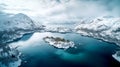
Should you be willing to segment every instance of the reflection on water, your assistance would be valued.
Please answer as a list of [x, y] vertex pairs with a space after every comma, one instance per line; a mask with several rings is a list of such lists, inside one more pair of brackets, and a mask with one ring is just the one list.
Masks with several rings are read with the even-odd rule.
[[[72, 33], [61, 34], [59, 33], [54, 33], [46, 32], [42, 33], [36, 32], [36, 33], [28, 35], [26, 35], [20, 40], [16, 42], [11, 43], [10, 45], [13, 47], [20, 46], [17, 48], [22, 54], [22, 58], [21, 56], [22, 62], [21, 67], [81, 67], [111, 67], [111, 65], [119, 65], [119, 63], [112, 58], [112, 54], [116, 52], [115, 51], [119, 48], [116, 45], [100, 41], [96, 39], [91, 38], [82, 36], [78, 34]], [[47, 43], [46, 44], [43, 40], [43, 38], [47, 36], [60, 37], [61, 37], [71, 41], [75, 42], [76, 46], [76, 48], [70, 48], [66, 50], [62, 49], [55, 48]]]

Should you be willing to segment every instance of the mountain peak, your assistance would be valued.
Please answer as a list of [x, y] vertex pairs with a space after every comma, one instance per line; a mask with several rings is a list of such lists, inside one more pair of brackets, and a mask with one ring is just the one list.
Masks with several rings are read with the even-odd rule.
[[28, 16], [27, 15], [22, 13], [19, 13], [17, 14], [12, 17], [11, 16], [12, 20], [16, 20], [24, 22], [22, 21], [32, 21], [32, 19]]
[[17, 13], [19, 14], [14, 15], [14, 17], [20, 17], [18, 18], [23, 17], [21, 18], [25, 17], [29, 17], [28, 16], [22, 13]]

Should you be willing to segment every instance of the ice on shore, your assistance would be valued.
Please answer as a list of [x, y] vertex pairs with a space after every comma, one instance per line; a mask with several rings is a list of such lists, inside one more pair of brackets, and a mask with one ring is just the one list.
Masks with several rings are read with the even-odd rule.
[[120, 51], [117, 51], [116, 53], [112, 55], [114, 59], [116, 59], [119, 63], [120, 61]]

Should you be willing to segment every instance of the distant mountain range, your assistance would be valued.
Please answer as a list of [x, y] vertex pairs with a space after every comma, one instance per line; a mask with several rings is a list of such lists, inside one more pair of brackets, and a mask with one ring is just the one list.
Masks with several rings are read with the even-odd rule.
[[95, 19], [91, 21], [89, 22], [91, 23], [80, 24], [75, 28], [77, 33], [79, 33], [83, 35], [91, 36], [95, 38], [102, 39], [102, 40], [110, 42], [115, 43], [120, 46], [120, 18], [106, 17], [100, 17]]

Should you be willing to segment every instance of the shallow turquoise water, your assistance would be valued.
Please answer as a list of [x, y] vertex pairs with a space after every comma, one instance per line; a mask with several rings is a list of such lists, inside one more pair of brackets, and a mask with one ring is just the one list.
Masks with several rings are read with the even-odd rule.
[[[112, 54], [115, 53], [116, 49], [117, 51], [119, 47], [114, 44], [109, 43], [92, 38], [83, 36], [79, 35], [81, 34], [69, 33], [63, 34], [57, 33], [53, 33], [47, 32], [41, 33], [37, 32], [33, 34], [26, 35], [19, 40], [19, 41], [11, 43], [11, 45], [19, 45], [18, 49], [22, 54], [21, 58], [23, 61], [21, 67], [115, 67], [112, 65], [120, 65], [117, 61], [112, 58]], [[76, 48], [72, 48], [65, 50], [56, 48], [48, 44], [43, 41], [43, 37], [45, 37], [48, 36], [61, 37], [72, 41], [75, 42], [76, 46]]]

